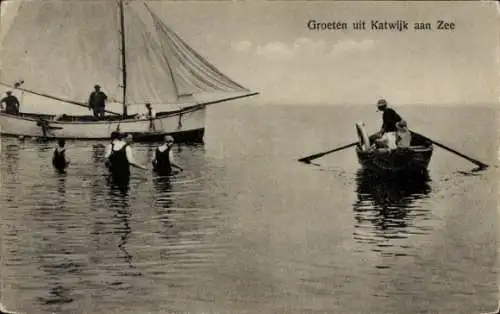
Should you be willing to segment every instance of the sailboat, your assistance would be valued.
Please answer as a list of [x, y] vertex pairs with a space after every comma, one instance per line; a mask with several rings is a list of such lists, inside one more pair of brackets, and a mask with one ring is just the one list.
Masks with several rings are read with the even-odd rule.
[[[107, 115], [99, 119], [89, 115], [58, 115], [35, 112], [21, 112], [17, 114], [0, 113], [0, 134], [5, 135], [41, 138], [55, 138], [93, 140], [109, 139], [112, 131], [130, 133], [138, 141], [156, 141], [169, 134], [178, 142], [203, 142], [207, 106], [259, 94], [249, 90], [222, 73], [183, 40], [144, 2], [119, 0], [97, 1], [52, 1], [22, 1], [0, 44], [0, 85], [22, 94], [34, 95], [49, 102], [51, 106], [73, 105], [88, 108], [88, 97], [97, 83], [108, 97], [108, 108], [114, 104], [121, 104], [122, 112], [106, 110]], [[143, 108], [146, 103], [152, 104], [153, 108], [169, 108], [157, 113], [155, 118], [142, 118], [136, 114], [129, 114], [128, 109], [132, 106]]]

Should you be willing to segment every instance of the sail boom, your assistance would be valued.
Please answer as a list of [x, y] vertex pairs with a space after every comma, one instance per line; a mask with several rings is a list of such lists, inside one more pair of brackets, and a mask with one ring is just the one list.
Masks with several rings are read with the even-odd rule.
[[205, 106], [220, 103], [229, 101], [239, 99], [245, 98], [258, 95], [261, 94], [258, 92], [252, 92], [242, 95], [225, 98], [203, 102], [201, 102], [197, 105], [203, 106], [201, 105]]

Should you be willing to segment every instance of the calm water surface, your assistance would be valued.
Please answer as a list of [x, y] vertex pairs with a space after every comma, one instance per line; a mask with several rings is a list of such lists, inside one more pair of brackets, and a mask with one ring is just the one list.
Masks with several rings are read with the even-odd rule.
[[[157, 178], [149, 171], [134, 169], [128, 190], [117, 188], [108, 183], [103, 162], [104, 145], [97, 142], [68, 142], [68, 152], [74, 163], [66, 174], [58, 174], [51, 168], [50, 159], [54, 144], [3, 138], [1, 145], [1, 181], [0, 198], [2, 278], [0, 296], [5, 308], [26, 313], [477, 313], [496, 309], [498, 297], [497, 249], [498, 245], [497, 184], [497, 111], [490, 109], [419, 107], [399, 108], [411, 126], [432, 138], [493, 165], [487, 172], [471, 173], [472, 164], [436, 147], [427, 180], [402, 183], [373, 179], [359, 168], [352, 149], [317, 159], [317, 165], [305, 165], [295, 162], [297, 158], [355, 141], [354, 123], [364, 118], [370, 132], [378, 128], [380, 118], [372, 107], [229, 106], [210, 107], [207, 123], [206, 144], [199, 146], [177, 146], [174, 153], [185, 171], [171, 178]], [[134, 144], [137, 159], [149, 165], [154, 147], [142, 144]]]

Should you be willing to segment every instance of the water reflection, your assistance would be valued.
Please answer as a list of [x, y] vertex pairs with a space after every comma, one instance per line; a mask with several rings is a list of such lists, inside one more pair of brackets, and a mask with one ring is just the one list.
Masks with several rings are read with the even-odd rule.
[[100, 143], [96, 144], [93, 144], [92, 147], [92, 160], [97, 163], [101, 163], [104, 162], [105, 146], [104, 144]]
[[127, 244], [129, 236], [131, 233], [130, 220], [131, 216], [128, 191], [129, 187], [128, 182], [120, 181], [118, 182], [110, 178], [109, 184], [109, 197], [110, 195], [109, 209], [115, 212], [113, 216], [119, 223], [115, 227], [113, 233], [120, 236], [118, 247], [122, 252], [124, 261], [132, 268], [134, 267], [132, 263], [132, 256], [127, 249]]
[[68, 226], [61, 223], [67, 209], [67, 194], [66, 181], [67, 177], [66, 173], [56, 173], [53, 183], [47, 181], [46, 185], [49, 189], [54, 188], [54, 192], [51, 197], [53, 202], [52, 205], [48, 202], [44, 204], [40, 203], [42, 207], [34, 215], [43, 215], [44, 217], [39, 219], [45, 226], [44, 234], [50, 235], [45, 237], [39, 244], [39, 253], [40, 269], [44, 272], [48, 282], [46, 287], [48, 291], [47, 295], [38, 297], [39, 302], [44, 305], [52, 307], [52, 311], [61, 312], [64, 304], [72, 303], [73, 299], [71, 296], [74, 288], [72, 285], [72, 277], [81, 272], [81, 265], [74, 258], [74, 249], [67, 244], [71, 242], [72, 234], [66, 230]]
[[114, 176], [110, 174], [109, 174], [107, 178], [107, 183], [108, 181], [109, 188], [113, 195], [120, 195], [125, 198], [128, 194], [130, 187], [130, 175], [118, 176]]
[[374, 208], [381, 209], [399, 209], [403, 211], [406, 209], [411, 208], [413, 203], [417, 200], [428, 197], [431, 189], [429, 184], [431, 180], [428, 172], [410, 177], [404, 176], [383, 177], [376, 174], [365, 169], [360, 169], [356, 175], [358, 201], [355, 205], [355, 209], [366, 207], [366, 203], [370, 203]]
[[17, 173], [19, 162], [21, 148], [19, 145], [15, 144], [7, 144], [3, 149], [4, 151], [3, 156], [3, 160], [7, 166], [7, 167], [6, 171], [9, 176], [13, 176], [15, 179], [15, 174]]
[[424, 200], [428, 198], [431, 191], [429, 174], [427, 172], [418, 176], [404, 177], [382, 177], [364, 169], [360, 169], [356, 174], [357, 192], [358, 199], [353, 205], [355, 225], [354, 239], [361, 243], [375, 244], [373, 251], [392, 256], [403, 256], [407, 254], [404, 249], [408, 248], [404, 240], [415, 234], [428, 233], [428, 229], [423, 223], [429, 214], [429, 210], [421, 206]]
[[172, 189], [171, 176], [163, 176], [155, 175], [153, 178], [153, 183], [156, 197], [155, 198], [155, 203], [154, 203], [157, 213], [158, 220], [161, 222], [164, 227], [162, 234], [164, 238], [171, 238], [172, 235], [167, 231], [174, 226], [172, 222], [171, 223], [170, 217], [172, 213], [173, 201]]

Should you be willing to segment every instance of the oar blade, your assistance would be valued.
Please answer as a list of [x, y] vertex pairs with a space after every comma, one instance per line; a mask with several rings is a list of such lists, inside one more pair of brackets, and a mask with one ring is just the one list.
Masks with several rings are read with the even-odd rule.
[[342, 150], [353, 146], [357, 145], [358, 142], [354, 142], [349, 144], [330, 150], [325, 152], [319, 153], [312, 155], [308, 156], [298, 159], [299, 162], [309, 163], [313, 160], [319, 158], [328, 154]]
[[413, 131], [413, 133], [420, 136], [425, 139], [442, 148], [463, 158], [477, 165], [478, 166], [480, 170], [484, 170], [489, 167], [488, 165], [480, 161], [463, 154], [455, 150], [425, 136], [419, 133]]

